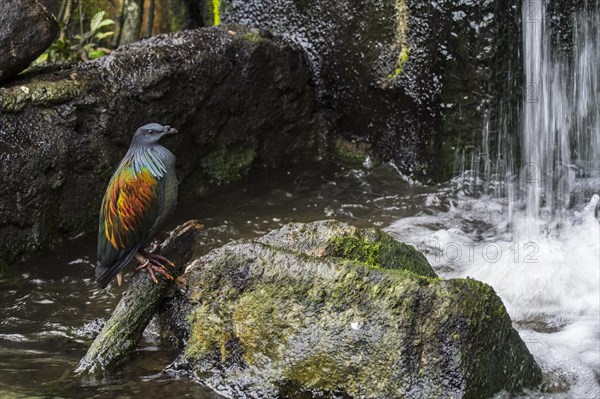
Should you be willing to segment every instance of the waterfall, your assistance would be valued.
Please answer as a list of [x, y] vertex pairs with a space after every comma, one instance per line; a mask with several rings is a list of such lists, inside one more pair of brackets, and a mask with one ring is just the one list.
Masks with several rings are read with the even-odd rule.
[[522, 7], [523, 57], [526, 89], [524, 95], [521, 141], [521, 162], [518, 195], [525, 200], [525, 217], [530, 220], [539, 219], [545, 214], [556, 215], [575, 205], [576, 201], [584, 198], [571, 198], [576, 178], [598, 177], [600, 166], [600, 17], [597, 4], [587, 6], [573, 16], [573, 43], [564, 50], [560, 44], [552, 43], [551, 36], [552, 29], [565, 29], [553, 23], [547, 11], [550, 2], [541, 0], [526, 0]]

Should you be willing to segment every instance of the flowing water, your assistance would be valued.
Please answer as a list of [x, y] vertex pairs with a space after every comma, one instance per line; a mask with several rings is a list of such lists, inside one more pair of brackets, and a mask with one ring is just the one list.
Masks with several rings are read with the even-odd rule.
[[569, 208], [573, 200], [571, 196], [576, 176], [585, 177], [592, 175], [597, 178], [600, 171], [600, 80], [600, 16], [597, 5], [573, 15], [574, 23], [571, 61], [551, 43], [551, 28], [560, 29], [552, 26], [546, 8], [549, 3], [542, 1], [525, 1], [523, 12], [524, 67], [527, 86], [525, 96], [522, 136], [522, 167], [526, 169], [525, 186], [520, 188], [526, 192], [526, 218], [541, 218], [545, 211], [553, 214]]
[[[411, 243], [424, 252], [435, 270], [444, 278], [472, 277], [492, 285], [505, 304], [516, 328], [544, 371], [548, 392], [527, 392], [525, 398], [600, 398], [600, 224], [598, 218], [600, 183], [600, 17], [596, 4], [575, 15], [571, 58], [557, 50], [549, 38], [552, 21], [546, 15], [547, 2], [532, 0], [523, 4], [523, 61], [527, 87], [521, 109], [521, 132], [497, 129], [504, 164], [500, 167], [486, 143], [492, 131], [489, 120], [484, 121], [482, 170], [473, 166], [450, 183], [431, 188], [407, 183], [389, 166], [355, 168], [330, 161], [302, 169], [259, 175], [244, 184], [223, 188], [209, 199], [183, 199], [171, 227], [193, 217], [206, 225], [196, 256], [234, 239], [255, 237], [289, 222], [336, 218], [362, 227], [373, 226], [384, 228], [401, 241]], [[95, 233], [73, 239], [58, 251], [39, 255], [18, 266], [15, 272], [0, 279], [0, 398], [27, 397], [180, 397], [213, 398], [218, 396], [192, 381], [162, 373], [162, 369], [176, 356], [169, 341], [146, 333], [137, 357], [117, 374], [101, 380], [76, 380], [69, 377], [104, 318], [109, 316], [125, 287], [99, 291], [94, 285], [92, 263], [95, 258]], [[519, 156], [509, 154], [510, 149], [521, 148]]]

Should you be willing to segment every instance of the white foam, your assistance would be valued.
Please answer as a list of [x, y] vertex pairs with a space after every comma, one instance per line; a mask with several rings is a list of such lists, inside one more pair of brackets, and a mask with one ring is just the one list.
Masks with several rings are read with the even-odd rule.
[[449, 211], [398, 220], [385, 230], [400, 240], [409, 241], [424, 253], [438, 274], [445, 278], [471, 277], [491, 285], [503, 301], [519, 332], [546, 375], [558, 385], [568, 385], [570, 397], [600, 397], [589, 394], [599, 391], [598, 377], [600, 373], [600, 222], [593, 216], [599, 200], [595, 195], [582, 213], [556, 223], [546, 223], [518, 217], [512, 228], [508, 229], [506, 205], [501, 201], [489, 198], [475, 199], [467, 197], [459, 197]]

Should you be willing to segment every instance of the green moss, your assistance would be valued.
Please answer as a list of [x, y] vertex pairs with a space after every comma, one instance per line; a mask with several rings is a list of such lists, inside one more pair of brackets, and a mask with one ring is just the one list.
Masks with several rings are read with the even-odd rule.
[[359, 261], [365, 263], [371, 267], [377, 268], [381, 268], [380, 259], [380, 251], [381, 243], [371, 243], [365, 240], [362, 240], [354, 236], [343, 236], [330, 239], [329, 243], [330, 255]]
[[292, 381], [303, 387], [319, 391], [333, 391], [347, 383], [348, 379], [353, 378], [348, 369], [330, 354], [328, 353], [319, 352], [293, 365], [285, 376], [287, 380]]
[[411, 48], [408, 38], [409, 26], [409, 11], [406, 0], [396, 0], [395, 4], [396, 18], [396, 34], [392, 46], [392, 52], [399, 54], [395, 63], [390, 65], [390, 69], [386, 69], [387, 73], [387, 79], [383, 79], [383, 83], [384, 87], [393, 86], [400, 75], [402, 74], [409, 59]]
[[[186, 347], [185, 356], [188, 360], [199, 361], [203, 359], [210, 359], [218, 354], [222, 362], [226, 361], [229, 354], [227, 349], [233, 340], [238, 341], [243, 349], [242, 356], [246, 364], [252, 365], [266, 355], [271, 359], [279, 359], [278, 355], [281, 344], [292, 331], [297, 329], [303, 313], [303, 309], [299, 304], [294, 302], [294, 298], [302, 297], [307, 289], [294, 285], [279, 285], [266, 283], [257, 285], [253, 290], [240, 295], [236, 289], [228, 293], [227, 300], [237, 305], [228, 309], [221, 315], [220, 311], [211, 306], [209, 301], [189, 314], [186, 319], [191, 327], [189, 341]], [[216, 298], [223, 293], [214, 292]]]
[[227, 357], [226, 343], [231, 336], [231, 331], [227, 329], [222, 319], [212, 312], [209, 305], [205, 305], [193, 311], [192, 315], [188, 315], [188, 320], [192, 320], [189, 340], [186, 347], [185, 356], [189, 359], [199, 359], [210, 356], [215, 353], [219, 353], [222, 361]]
[[370, 145], [366, 143], [359, 143], [355, 141], [348, 141], [344, 139], [340, 138], [336, 138], [333, 142], [333, 150], [334, 154], [342, 159], [352, 163], [362, 164], [368, 155], [370, 150]]
[[400, 53], [398, 60], [397, 67], [395, 71], [395, 75], [398, 76], [401, 74], [404, 69], [405, 65], [408, 61], [409, 60], [410, 48], [407, 48], [403, 47]]
[[329, 240], [326, 246], [329, 255], [358, 261], [366, 264], [371, 267], [398, 270], [406, 270], [421, 276], [432, 278], [436, 278], [437, 276], [429, 264], [424, 256], [411, 246], [401, 243], [386, 235], [377, 236], [368, 238], [352, 235], [335, 236]]
[[35, 81], [24, 85], [20, 85], [8, 88], [0, 89], [0, 111], [9, 112], [16, 112], [21, 111], [25, 106], [47, 105], [65, 102], [73, 99], [80, 95], [83, 91], [84, 86], [80, 81], [74, 80], [61, 80], [59, 81]]
[[243, 357], [247, 364], [253, 364], [259, 355], [266, 355], [271, 359], [279, 359], [279, 347], [285, 341], [290, 329], [298, 325], [297, 316], [303, 312], [290, 299], [294, 298], [300, 287], [294, 286], [267, 284], [261, 284], [254, 291], [245, 293], [240, 299], [232, 317], [235, 335], [242, 345], [244, 349]]
[[243, 39], [253, 44], [258, 44], [265, 39], [260, 35], [261, 34], [257, 31], [252, 30], [242, 35]]
[[210, 181], [218, 184], [234, 182], [242, 179], [248, 172], [256, 156], [256, 152], [254, 148], [241, 148], [229, 149], [221, 147], [204, 158], [201, 162], [202, 170], [208, 177]]

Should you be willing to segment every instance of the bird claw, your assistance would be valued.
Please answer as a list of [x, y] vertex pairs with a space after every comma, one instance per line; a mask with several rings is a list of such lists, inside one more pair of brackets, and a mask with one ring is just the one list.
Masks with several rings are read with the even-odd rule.
[[155, 272], [159, 273], [169, 280], [174, 280], [174, 278], [167, 272], [167, 268], [160, 261], [164, 262], [173, 267], [175, 267], [174, 263], [166, 258], [159, 255], [143, 253], [144, 254], [136, 256], [140, 264], [134, 269], [134, 272], [137, 272], [145, 268], [149, 273], [151, 278], [155, 284], [158, 284], [158, 280], [155, 274]]
[[149, 273], [151, 278], [155, 284], [158, 284], [158, 280], [156, 277], [155, 272], [162, 274], [163, 276], [169, 280], [173, 280], [174, 279], [168, 272], [167, 274], [166, 268], [163, 267], [165, 266], [158, 266], [151, 264], [150, 264], [146, 266], [146, 271], [147, 269]]
[[147, 269], [149, 273], [151, 278], [155, 284], [158, 284], [158, 281], [154, 273], [151, 265], [149, 265], [145, 267]]
[[155, 262], [153, 263], [158, 264], [164, 267], [163, 263], [167, 264], [168, 266], [175, 267], [176, 265], [166, 257], [156, 254], [148, 253], [144, 252], [143, 254], [145, 258], [149, 259], [149, 260]]

